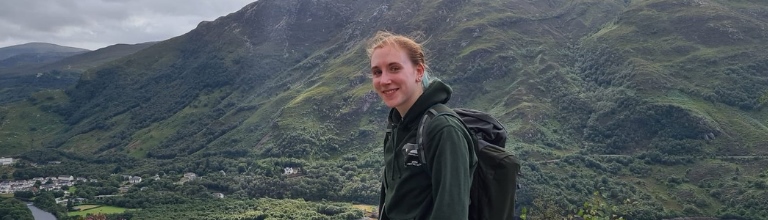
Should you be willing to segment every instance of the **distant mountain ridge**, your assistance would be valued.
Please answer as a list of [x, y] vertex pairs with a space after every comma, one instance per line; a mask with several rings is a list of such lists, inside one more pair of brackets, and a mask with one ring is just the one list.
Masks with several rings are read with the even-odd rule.
[[64, 46], [49, 43], [35, 42], [31, 42], [33, 43], [28, 43], [0, 48], [0, 61], [14, 56], [25, 54], [33, 54], [56, 53], [78, 53], [87, 52], [91, 50], [86, 49]]
[[39, 65], [52, 62], [55, 62], [67, 57], [84, 53], [86, 52], [47, 52], [45, 53], [26, 53], [13, 56], [0, 61], [0, 68], [6, 69], [11, 68], [15, 68], [35, 65]]
[[158, 42], [144, 42], [146, 43], [132, 44], [118, 44], [112, 45], [89, 52], [67, 57], [59, 61], [45, 65], [39, 68], [43, 71], [50, 69], [72, 70], [83, 71], [126, 56], [147, 48]]
[[[425, 41], [432, 71], [455, 90], [450, 106], [471, 107], [489, 112], [508, 125], [511, 139], [507, 145], [523, 159], [526, 189], [518, 195], [519, 207], [534, 207], [545, 199], [560, 207], [579, 206], [596, 191], [605, 193], [605, 199], [621, 206], [622, 214], [632, 219], [656, 219], [681, 216], [759, 217], [765, 213], [768, 194], [764, 186], [766, 161], [734, 160], [717, 156], [768, 155], [768, 112], [765, 108], [768, 92], [768, 3], [760, 1], [694, 0], [658, 0], [444, 1], [259, 0], [234, 13], [200, 25], [189, 33], [164, 41], [110, 63], [86, 71], [67, 93], [40, 94], [29, 103], [45, 116], [60, 120], [48, 129], [28, 133], [44, 138], [7, 138], [15, 146], [30, 145], [129, 163], [133, 173], [182, 172], [192, 169], [211, 171], [199, 161], [212, 159], [250, 165], [263, 160], [267, 167], [242, 165], [242, 172], [262, 178], [242, 184], [231, 192], [254, 186], [285, 184], [285, 188], [245, 192], [250, 196], [329, 198], [374, 202], [380, 163], [380, 146], [387, 109], [372, 91], [366, 69], [365, 40], [379, 29], [414, 35]], [[357, 166], [324, 168], [372, 174], [358, 179], [362, 184], [323, 185], [310, 181], [297, 184], [271, 175], [280, 166], [298, 166], [342, 160]]]
[[55, 69], [81, 72], [99, 65], [133, 53], [146, 48], [157, 42], [147, 42], [136, 44], [117, 44], [98, 49], [94, 51], [76, 48], [59, 46], [54, 44], [42, 43], [31, 43], [0, 48], [0, 54], [13, 55], [4, 59], [0, 59], [0, 75], [19, 74], [34, 74], [49, 71]]
[[47, 43], [27, 43], [25, 44], [17, 45], [0, 48], [0, 76], [10, 74], [13, 72], [19, 72], [19, 70], [32, 68], [49, 63], [55, 62], [67, 57], [88, 52], [90, 50], [79, 48], [70, 47]]
[[14, 102], [28, 97], [33, 92], [49, 89], [63, 89], [73, 85], [84, 71], [118, 59], [146, 48], [154, 44], [156, 42], [148, 42], [139, 44], [116, 44], [92, 51], [43, 43], [33, 43], [1, 48], [6, 54], [13, 52], [18, 54], [0, 61], [0, 88], [0, 103]]

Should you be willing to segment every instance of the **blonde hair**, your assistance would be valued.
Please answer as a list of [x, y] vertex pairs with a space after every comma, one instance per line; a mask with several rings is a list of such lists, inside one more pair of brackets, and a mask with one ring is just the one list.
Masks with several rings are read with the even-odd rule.
[[395, 45], [400, 48], [405, 50], [409, 59], [415, 67], [416, 66], [421, 65], [424, 69], [424, 73], [422, 79], [422, 84], [425, 88], [429, 85], [431, 77], [427, 70], [429, 69], [426, 60], [422, 44], [417, 43], [414, 39], [406, 36], [394, 34], [387, 31], [378, 31], [368, 42], [367, 53], [370, 60], [375, 49], [381, 48], [387, 45]]

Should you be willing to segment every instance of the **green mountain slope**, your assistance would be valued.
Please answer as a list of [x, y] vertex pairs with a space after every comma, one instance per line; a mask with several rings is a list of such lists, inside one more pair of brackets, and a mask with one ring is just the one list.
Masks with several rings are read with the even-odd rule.
[[[154, 42], [131, 45], [119, 44], [110, 46], [93, 51], [63, 52], [25, 53], [0, 61], [0, 103], [8, 103], [24, 99], [34, 92], [53, 89], [65, 89], [75, 84], [79, 78], [81, 73], [88, 69], [113, 61], [151, 46]], [[45, 48], [31, 47], [39, 44], [25, 44], [0, 49], [0, 51], [13, 52], [22, 52], [34, 49], [41, 50]], [[4, 64], [8, 64], [7, 68], [3, 68]], [[61, 46], [53, 45], [54, 49]], [[65, 46], [64, 49], [74, 50]]]
[[16, 55], [2, 60], [0, 60], [0, 66], [4, 71], [2, 72], [15, 72], [13, 71], [7, 71], [10, 69], [17, 69], [34, 67], [42, 64], [54, 62], [63, 59], [63, 58], [83, 53], [79, 51], [77, 52], [58, 52], [36, 53], [28, 53]]
[[[509, 145], [524, 161], [523, 187], [518, 198], [520, 207], [530, 207], [534, 216], [551, 206], [563, 212], [580, 205], [599, 190], [621, 215], [634, 219], [659, 219], [664, 217], [705, 216], [764, 219], [766, 198], [768, 112], [764, 108], [768, 95], [768, 31], [768, 3], [760, 1], [675, 0], [425, 1], [353, 1], [349, 0], [287, 1], [261, 0], [216, 21], [201, 23], [195, 30], [84, 73], [75, 87], [65, 92], [69, 101], [55, 102], [58, 98], [10, 107], [34, 106], [63, 122], [34, 142], [55, 150], [55, 158], [117, 165], [114, 169], [152, 175], [159, 171], [213, 173], [224, 170], [241, 174], [205, 187], [249, 197], [324, 199], [372, 203], [376, 201], [385, 108], [373, 92], [366, 74], [365, 39], [381, 29], [421, 36], [427, 47], [431, 70], [455, 89], [451, 105], [486, 110], [507, 124], [511, 138]], [[283, 167], [302, 167], [306, 177], [283, 178], [278, 175]], [[5, 117], [8, 125], [24, 119]]]
[[78, 55], [67, 57], [59, 61], [45, 65], [33, 71], [43, 72], [54, 69], [83, 72], [88, 69], [93, 68], [98, 66], [137, 52], [155, 44], [157, 42], [146, 42], [148, 43], [130, 44], [116, 44]]

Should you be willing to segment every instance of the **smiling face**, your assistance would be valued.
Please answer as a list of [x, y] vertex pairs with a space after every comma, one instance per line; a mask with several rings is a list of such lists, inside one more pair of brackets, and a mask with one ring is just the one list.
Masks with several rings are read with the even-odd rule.
[[374, 89], [388, 107], [397, 109], [400, 113], [403, 116], [423, 92], [421, 81], [424, 71], [423, 65], [414, 65], [410, 60], [406, 52], [394, 44], [388, 43], [380, 47], [375, 48], [371, 56], [371, 73]]

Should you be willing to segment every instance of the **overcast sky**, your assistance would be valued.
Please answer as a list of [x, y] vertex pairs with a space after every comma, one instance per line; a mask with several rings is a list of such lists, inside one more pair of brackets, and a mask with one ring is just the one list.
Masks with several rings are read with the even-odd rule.
[[160, 41], [181, 35], [193, 29], [202, 21], [210, 21], [238, 10], [255, 0], [0, 0], [0, 48], [30, 42], [44, 42], [93, 50], [115, 44], [122, 43], [132, 44], [153, 41]]

